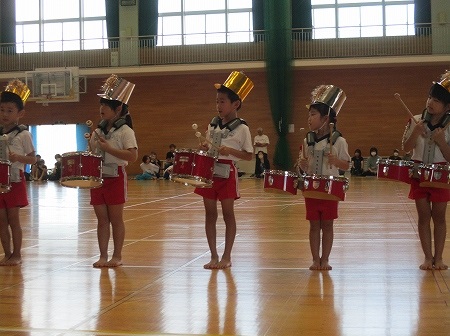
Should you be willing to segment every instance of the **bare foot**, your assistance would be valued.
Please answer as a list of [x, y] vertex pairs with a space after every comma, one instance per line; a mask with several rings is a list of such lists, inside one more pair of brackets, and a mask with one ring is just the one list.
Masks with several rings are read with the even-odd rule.
[[103, 267], [107, 267], [107, 258], [105, 258], [101, 257], [97, 262], [93, 263], [93, 267], [98, 268]]
[[313, 261], [313, 264], [308, 268], [311, 270], [320, 270], [320, 261]]
[[22, 262], [21, 257], [15, 257], [11, 256], [9, 257], [4, 257], [0, 262], [0, 266], [13, 266], [20, 265]]
[[218, 269], [223, 269], [230, 268], [232, 265], [231, 260], [223, 259], [218, 263], [217, 263], [215, 268]]
[[434, 265], [435, 269], [438, 270], [446, 270], [448, 269], [448, 265], [444, 264], [442, 259], [440, 260], [435, 260]]
[[328, 264], [330, 263], [329, 262], [324, 260], [321, 260], [321, 262], [320, 269], [323, 270], [332, 270], [332, 266]]
[[218, 264], [218, 259], [212, 258], [211, 261], [203, 266], [205, 270], [206, 269], [216, 269]]
[[425, 259], [424, 263], [419, 266], [420, 269], [423, 270], [432, 270], [433, 268], [433, 260], [431, 259]]
[[122, 263], [121, 259], [116, 257], [112, 257], [106, 264], [105, 267], [117, 267], [122, 265]]

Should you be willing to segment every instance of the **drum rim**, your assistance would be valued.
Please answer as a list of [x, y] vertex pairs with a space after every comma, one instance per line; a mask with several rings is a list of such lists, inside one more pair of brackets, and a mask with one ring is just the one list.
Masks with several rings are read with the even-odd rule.
[[[187, 183], [185, 182], [184, 182], [176, 180], [176, 178], [184, 179], [190, 181], [197, 181], [202, 182], [209, 187], [212, 185], [213, 181], [209, 179], [202, 177], [184, 174], [171, 174], [170, 176], [170, 180], [174, 182], [185, 184]], [[198, 185], [198, 187], [203, 187], [200, 185]]]
[[[74, 188], [90, 188], [88, 189], [101, 187], [103, 183], [103, 178], [94, 177], [90, 176], [79, 176], [71, 175], [73, 176], [61, 177], [59, 182], [62, 186]], [[95, 186], [86, 187], [67, 185], [63, 183], [69, 181], [91, 181], [99, 183]]]
[[190, 153], [199, 155], [204, 156], [211, 157], [209, 158], [217, 159], [217, 156], [210, 155], [208, 152], [200, 149], [193, 149], [184, 148], [180, 149], [176, 149], [175, 151], [175, 154], [182, 153]]
[[98, 158], [102, 158], [102, 155], [93, 154], [92, 152], [86, 151], [75, 151], [73, 152], [68, 152], [61, 154], [61, 156], [62, 158], [67, 157], [80, 155], [85, 156], [95, 157]]
[[404, 166], [413, 167], [414, 165], [414, 161], [410, 160], [401, 160], [383, 159], [378, 159], [377, 162], [378, 165], [383, 164], [388, 164], [394, 166]]
[[4, 159], [0, 160], [0, 164], [5, 164], [10, 166], [11, 165], [11, 161], [9, 160], [2, 160]]
[[437, 163], [427, 164], [421, 163], [419, 166], [419, 168], [430, 169], [435, 170], [439, 170], [450, 171], [450, 164], [435, 164]]
[[274, 175], [285, 176], [294, 177], [298, 177], [300, 176], [296, 173], [291, 171], [275, 170], [265, 170], [264, 173], [266, 175]]
[[314, 180], [331, 180], [341, 182], [346, 182], [347, 184], [349, 183], [349, 179], [345, 177], [340, 176], [326, 175], [322, 175], [314, 174], [312, 175], [305, 175], [304, 178], [310, 178]]

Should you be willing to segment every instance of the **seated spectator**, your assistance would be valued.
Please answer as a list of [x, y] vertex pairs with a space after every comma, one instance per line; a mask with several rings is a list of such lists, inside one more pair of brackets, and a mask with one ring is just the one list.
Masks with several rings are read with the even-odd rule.
[[393, 153], [394, 154], [390, 156], [389, 159], [392, 160], [401, 160], [403, 159], [399, 156], [399, 152], [398, 149], [394, 149]]
[[166, 156], [164, 166], [164, 170], [166, 170], [169, 166], [173, 165], [175, 155], [176, 145], [174, 144], [170, 144], [169, 149], [169, 150], [166, 154]]
[[264, 176], [264, 171], [266, 170], [270, 170], [270, 163], [267, 156], [263, 151], [259, 151], [257, 154], [259, 161], [259, 166], [256, 167], [255, 172], [255, 177], [259, 178], [263, 178]]
[[155, 165], [150, 162], [151, 159], [149, 155], [144, 155], [142, 159], [142, 164], [141, 162], [140, 166], [142, 170], [142, 174], [140, 174], [136, 175], [135, 179], [138, 180], [149, 180], [154, 179], [156, 178], [155, 173]]
[[52, 181], [58, 181], [61, 177], [61, 156], [60, 154], [56, 154], [55, 157], [56, 163], [55, 161], [54, 167], [51, 173], [50, 175], [49, 173], [48, 179]]
[[373, 147], [370, 150], [370, 155], [368, 159], [367, 160], [367, 169], [363, 172], [362, 176], [376, 176], [377, 174], [378, 167], [377, 163], [379, 158], [377, 148]]
[[354, 155], [351, 159], [351, 169], [350, 171], [352, 176], [361, 176], [363, 173], [364, 159], [362, 156], [361, 151], [360, 149], [356, 149], [354, 153]]
[[158, 178], [160, 177], [161, 163], [157, 156], [156, 152], [152, 152], [154, 151], [150, 152], [150, 165], [152, 165], [154, 174], [156, 178]]
[[[41, 159], [35, 163], [32, 167], [32, 180], [35, 181], [41, 181], [46, 180], [48, 179], [47, 170], [47, 166], [45, 165], [45, 161], [42, 159]], [[34, 170], [33, 168], [34, 165]]]

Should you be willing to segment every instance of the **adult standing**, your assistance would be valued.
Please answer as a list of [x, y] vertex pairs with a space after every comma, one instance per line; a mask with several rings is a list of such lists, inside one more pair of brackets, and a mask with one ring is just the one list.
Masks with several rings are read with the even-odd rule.
[[[268, 160], [268, 146], [270, 143], [268, 136], [263, 133], [263, 130], [260, 126], [257, 130], [257, 134], [254, 138], [254, 151], [256, 160], [255, 165], [255, 170], [253, 175], [251, 176], [260, 176], [263, 172], [261, 169], [261, 163], [267, 162]], [[263, 153], [264, 157], [262, 161], [261, 160], [258, 155], [259, 151]]]

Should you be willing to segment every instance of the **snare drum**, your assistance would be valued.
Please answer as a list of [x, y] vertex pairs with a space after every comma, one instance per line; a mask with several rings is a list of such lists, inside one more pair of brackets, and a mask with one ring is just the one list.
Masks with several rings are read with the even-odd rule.
[[401, 182], [410, 183], [413, 174], [414, 166], [414, 161], [397, 160], [383, 159], [379, 159], [377, 162], [378, 167], [377, 171], [377, 175], [378, 179], [385, 179], [393, 181], [397, 181]]
[[439, 188], [450, 189], [450, 165], [448, 164], [443, 165], [439, 164], [420, 164], [419, 169], [420, 187], [428, 187]]
[[170, 177], [172, 181], [186, 184], [201, 188], [207, 187], [211, 187], [213, 182], [214, 166], [216, 159], [215, 157], [209, 155], [206, 151], [187, 149], [180, 149], [175, 151], [173, 167]]
[[70, 152], [62, 154], [61, 161], [61, 173], [60, 184], [63, 186], [77, 188], [96, 188], [101, 186], [103, 182], [102, 177], [102, 155], [95, 155], [89, 152], [83, 151], [78, 152]]
[[269, 192], [287, 192], [295, 195], [297, 194], [298, 180], [298, 176], [295, 172], [276, 170], [266, 170], [264, 173], [264, 191]]
[[9, 192], [11, 188], [10, 173], [11, 162], [8, 160], [0, 160], [0, 193], [5, 193]]
[[310, 176], [303, 176], [299, 182], [299, 186], [302, 191], [305, 198], [313, 198], [317, 199], [330, 200], [341, 201], [345, 200], [345, 194], [348, 189], [348, 179], [344, 177], [340, 177], [320, 175], [312, 175]]

